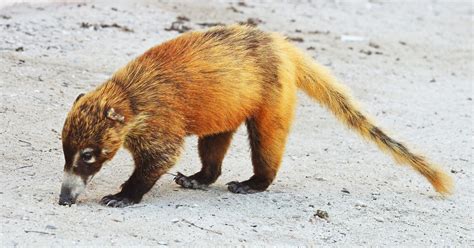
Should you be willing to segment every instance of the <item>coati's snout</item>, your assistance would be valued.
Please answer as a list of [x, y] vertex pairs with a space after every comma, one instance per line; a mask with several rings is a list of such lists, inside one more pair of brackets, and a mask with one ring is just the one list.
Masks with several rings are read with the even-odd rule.
[[87, 147], [89, 148], [81, 149], [72, 156], [72, 158], [67, 154], [68, 148], [64, 149], [66, 160], [66, 164], [64, 170], [64, 174], [59, 199], [59, 205], [71, 205], [75, 203], [77, 198], [84, 190], [93, 177], [100, 169], [105, 159], [98, 156], [100, 152], [98, 148]]
[[95, 174], [100, 170], [105, 162], [111, 159], [116, 152], [118, 148], [115, 148], [112, 152], [108, 149], [96, 147], [89, 147], [82, 149], [80, 149], [71, 156], [70, 149], [65, 144], [64, 151], [66, 162], [64, 169], [64, 173], [59, 200], [59, 205], [69, 205], [74, 204], [77, 198], [85, 189], [87, 185], [92, 179]]
[[77, 198], [79, 194], [83, 192], [87, 184], [88, 179], [84, 180], [81, 176], [73, 174], [74, 173], [69, 172], [65, 172], [64, 175], [63, 182], [61, 188], [59, 199], [59, 204], [62, 205], [66, 205], [70, 206], [75, 203]]
[[123, 128], [125, 118], [116, 110], [108, 105], [106, 101], [102, 100], [93, 94], [80, 95], [76, 100], [66, 119], [63, 129], [62, 135], [63, 151], [65, 160], [64, 173], [59, 200], [59, 205], [71, 205], [75, 203], [78, 196], [85, 190], [86, 186], [100, 169], [105, 162], [111, 160], [123, 142]]
[[59, 199], [59, 205], [65, 205], [70, 206], [73, 204], [75, 204], [77, 197], [73, 197], [71, 194], [71, 189], [66, 187], [62, 187]]

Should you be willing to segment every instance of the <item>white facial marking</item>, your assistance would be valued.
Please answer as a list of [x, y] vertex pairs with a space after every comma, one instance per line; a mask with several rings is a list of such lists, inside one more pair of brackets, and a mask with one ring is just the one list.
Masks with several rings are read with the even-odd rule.
[[87, 148], [83, 149], [83, 152], [92, 152], [93, 150], [93, 148]]
[[[69, 188], [72, 196], [76, 197], [81, 193], [83, 192], [86, 186], [86, 185], [81, 177], [72, 173], [68, 172], [64, 172], [62, 187]], [[91, 177], [87, 179], [88, 183], [90, 181]]]
[[74, 167], [78, 167], [77, 160], [78, 162], [79, 157], [79, 153], [76, 153], [73, 158], [73, 162], [72, 166]]

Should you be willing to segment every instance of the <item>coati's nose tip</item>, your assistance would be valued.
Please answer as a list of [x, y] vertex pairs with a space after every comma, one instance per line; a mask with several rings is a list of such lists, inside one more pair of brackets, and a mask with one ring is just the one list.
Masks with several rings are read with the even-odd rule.
[[72, 204], [76, 204], [75, 203], [72, 199], [60, 199], [59, 201], [59, 205], [66, 206], [66, 205], [70, 207], [71, 207]]
[[59, 200], [59, 205], [66, 206], [66, 205], [70, 207], [71, 207], [72, 204], [75, 204], [75, 199], [73, 197], [69, 196], [60, 195]]

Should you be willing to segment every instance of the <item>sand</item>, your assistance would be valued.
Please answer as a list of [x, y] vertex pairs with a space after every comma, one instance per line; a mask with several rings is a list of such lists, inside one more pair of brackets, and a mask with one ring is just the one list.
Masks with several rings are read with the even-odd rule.
[[[473, 123], [472, 119], [473, 51], [473, 8], [470, 2], [429, 1], [386, 3], [379, 1], [320, 1], [314, 4], [303, 1], [269, 3], [262, 0], [243, 3], [220, 1], [153, 1], [85, 3], [18, 3], [8, 0], [0, 11], [0, 153], [1, 243], [4, 247], [27, 246], [177, 246], [400, 246], [474, 246], [473, 229]], [[225, 182], [248, 179], [252, 172], [245, 128], [240, 129], [224, 162], [223, 175], [206, 191], [185, 190], [176, 185], [170, 175], [164, 176], [139, 204], [124, 209], [112, 209], [97, 204], [102, 196], [116, 192], [132, 171], [133, 164], [128, 152], [122, 151], [96, 176], [76, 205], [63, 207], [57, 204], [64, 163], [60, 135], [66, 113], [77, 95], [93, 89], [128, 61], [154, 45], [177, 36], [179, 32], [167, 30], [179, 15], [190, 19], [180, 24], [195, 30], [205, 28], [202, 23], [232, 23], [252, 20], [263, 30], [280, 32], [291, 37], [296, 45], [330, 68], [338, 78], [348, 86], [364, 108], [383, 127], [446, 169], [455, 180], [456, 193], [447, 199], [440, 198], [426, 180], [409, 168], [397, 165], [387, 156], [343, 126], [327, 111], [300, 92], [296, 117], [279, 174], [267, 192], [249, 195], [237, 195], [227, 192]], [[200, 169], [195, 136], [187, 139], [186, 149], [180, 161], [171, 171], [190, 175]]]

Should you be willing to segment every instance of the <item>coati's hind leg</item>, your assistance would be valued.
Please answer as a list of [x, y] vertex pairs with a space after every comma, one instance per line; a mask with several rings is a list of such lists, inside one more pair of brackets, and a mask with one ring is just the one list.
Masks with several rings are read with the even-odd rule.
[[198, 149], [202, 164], [201, 170], [193, 175], [188, 177], [178, 172], [177, 176], [175, 178], [175, 182], [185, 188], [199, 189], [207, 186], [215, 182], [221, 173], [222, 162], [230, 144], [233, 135], [235, 130], [232, 131], [215, 134], [199, 138], [198, 143]]
[[282, 158], [286, 141], [293, 115], [293, 104], [288, 105], [285, 114], [269, 112], [248, 120], [246, 123], [248, 131], [252, 155], [252, 159], [254, 174], [250, 179], [240, 182], [235, 181], [228, 183], [228, 190], [234, 193], [254, 193], [266, 190], [274, 179], [279, 168]]

